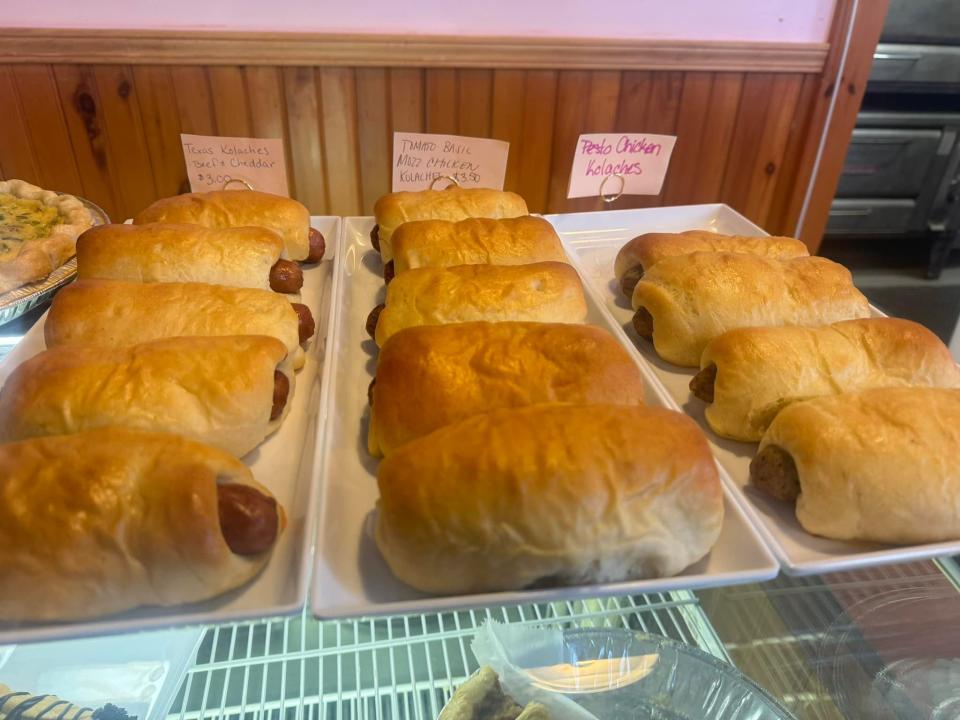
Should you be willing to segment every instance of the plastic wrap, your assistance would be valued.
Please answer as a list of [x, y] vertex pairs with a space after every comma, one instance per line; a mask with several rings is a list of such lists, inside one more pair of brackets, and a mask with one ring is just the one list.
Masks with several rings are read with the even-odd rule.
[[471, 648], [481, 666], [489, 666], [498, 674], [503, 690], [523, 706], [533, 701], [547, 706], [552, 720], [741, 720], [769, 720], [794, 717], [729, 664], [695, 648], [659, 636], [619, 629], [552, 629], [489, 622], [480, 629]]

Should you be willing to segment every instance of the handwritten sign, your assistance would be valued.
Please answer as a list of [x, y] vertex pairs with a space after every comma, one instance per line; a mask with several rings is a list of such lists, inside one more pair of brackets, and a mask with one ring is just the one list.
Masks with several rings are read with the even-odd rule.
[[602, 194], [609, 196], [618, 194], [655, 195], [660, 193], [675, 142], [676, 136], [621, 133], [580, 135], [576, 145], [567, 198], [595, 196]]
[[[471, 188], [481, 187], [497, 189], [503, 189], [509, 146], [508, 142], [496, 140], [449, 135], [395, 132], [393, 146], [393, 166], [392, 189], [396, 191], [426, 189], [438, 178], [445, 176], [455, 179], [460, 186]], [[435, 187], [442, 188], [449, 184], [438, 181]]]
[[244, 189], [248, 186], [256, 190], [285, 196], [289, 195], [282, 139], [268, 139], [208, 136], [180, 134], [191, 190], [197, 192], [225, 189]]

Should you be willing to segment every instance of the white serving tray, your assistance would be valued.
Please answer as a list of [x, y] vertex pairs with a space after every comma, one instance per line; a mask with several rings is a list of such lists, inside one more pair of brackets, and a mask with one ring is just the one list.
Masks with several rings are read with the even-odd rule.
[[[688, 385], [696, 370], [667, 364], [657, 356], [651, 343], [640, 338], [632, 328], [633, 309], [618, 288], [614, 274], [614, 260], [620, 248], [634, 236], [648, 232], [675, 232], [691, 229], [707, 229], [729, 234], [767, 235], [763, 230], [726, 205], [709, 204], [634, 210], [596, 212], [546, 216], [556, 228], [586, 281], [602, 299], [602, 304], [616, 324], [625, 330], [677, 408], [681, 408], [700, 423], [716, 456], [729, 472], [727, 478], [740, 504], [760, 530], [788, 574], [805, 575], [921, 559], [960, 552], [960, 541], [912, 546], [893, 546], [874, 543], [836, 541], [812, 535], [803, 530], [795, 516], [793, 506], [774, 500], [749, 485], [749, 465], [758, 444], [727, 440], [714, 434], [704, 418], [705, 404], [690, 395]], [[874, 314], [882, 315], [875, 307]]]
[[[153, 628], [201, 623], [218, 623], [273, 615], [294, 614], [303, 607], [312, 561], [312, 544], [315, 531], [320, 456], [315, 452], [323, 428], [318, 409], [321, 404], [321, 367], [324, 363], [325, 340], [330, 316], [335, 240], [340, 234], [340, 218], [323, 216], [311, 218], [311, 225], [321, 231], [328, 242], [325, 260], [314, 267], [305, 269], [300, 301], [310, 307], [318, 328], [307, 349], [305, 365], [298, 373], [290, 412], [279, 430], [244, 458], [258, 481], [270, 488], [285, 509], [288, 522], [265, 569], [252, 581], [233, 591], [205, 602], [166, 608], [143, 608], [97, 620], [57, 624], [53, 623], [19, 625], [0, 622], [0, 643], [20, 643], [129, 632]], [[43, 332], [45, 314], [0, 364], [0, 386], [17, 365], [45, 348]]]
[[[367, 453], [366, 438], [368, 418], [367, 387], [374, 374], [377, 348], [364, 329], [367, 314], [385, 296], [381, 262], [369, 241], [373, 218], [345, 218], [337, 255], [334, 284], [334, 306], [329, 339], [332, 346], [326, 371], [330, 390], [323, 414], [327, 415], [321, 502], [311, 599], [312, 613], [321, 618], [448, 610], [458, 608], [642, 593], [760, 581], [776, 576], [779, 566], [736, 503], [725, 497], [726, 517], [720, 537], [711, 554], [676, 577], [598, 585], [563, 587], [461, 596], [430, 596], [408, 587], [393, 576], [373, 542], [372, 527], [377, 497], [376, 460]], [[647, 385], [647, 401], [652, 405], [665, 406], [671, 404], [628, 341], [588, 293], [589, 321], [611, 330], [637, 360]]]

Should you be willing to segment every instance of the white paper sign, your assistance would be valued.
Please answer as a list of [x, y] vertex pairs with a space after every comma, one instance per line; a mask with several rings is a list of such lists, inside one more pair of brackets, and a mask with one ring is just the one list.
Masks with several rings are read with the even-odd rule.
[[191, 191], [198, 192], [225, 189], [244, 189], [249, 187], [256, 190], [284, 196], [289, 196], [283, 141], [279, 139], [224, 137], [180, 134]]
[[[437, 179], [445, 176], [455, 179], [461, 187], [502, 189], [504, 181], [510, 143], [504, 141], [451, 135], [395, 132], [393, 146], [393, 168], [392, 191], [415, 191], [427, 189]], [[439, 189], [445, 187], [449, 182], [437, 181], [435, 187]]]
[[574, 155], [567, 198], [595, 196], [602, 194], [608, 196], [621, 194], [644, 195], [655, 195], [660, 193], [677, 136], [627, 133], [580, 134]]

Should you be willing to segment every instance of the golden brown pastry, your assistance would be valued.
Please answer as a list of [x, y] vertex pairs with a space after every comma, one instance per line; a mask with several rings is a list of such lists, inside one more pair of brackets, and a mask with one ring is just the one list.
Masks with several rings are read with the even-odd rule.
[[295, 370], [303, 366], [305, 358], [301, 343], [312, 337], [315, 327], [311, 313], [305, 305], [290, 302], [278, 293], [256, 289], [233, 288], [197, 283], [154, 283], [148, 284], [93, 279], [76, 281], [56, 294], [45, 322], [44, 330], [47, 347], [66, 345], [98, 345], [121, 347], [168, 337], [191, 336], [262, 335], [275, 337], [283, 343], [291, 357]]
[[846, 321], [816, 328], [794, 326], [741, 328], [720, 335], [708, 344], [701, 359], [701, 371], [692, 381], [690, 387], [694, 394], [707, 402], [706, 419], [717, 434], [737, 440], [758, 441], [778, 412], [792, 402], [813, 397], [882, 387], [913, 386], [960, 387], [960, 372], [947, 347], [933, 333], [917, 323], [897, 318], [869, 318]]
[[709, 341], [727, 331], [742, 327], [795, 325], [814, 326], [869, 316], [869, 302], [853, 285], [850, 272], [843, 266], [821, 257], [804, 257], [780, 260], [739, 253], [698, 252], [664, 259], [648, 270], [633, 292], [634, 326], [640, 336], [652, 340], [657, 353], [666, 361], [683, 366], [698, 367], [703, 350]]
[[637, 365], [616, 339], [600, 328], [587, 325], [516, 322], [475, 322], [437, 326], [410, 327], [393, 335], [380, 352], [373, 391], [368, 447], [373, 455], [388, 454], [403, 443], [473, 415], [497, 409], [551, 402], [643, 404], [643, 382]]
[[885, 388], [815, 398], [792, 404], [777, 415], [764, 436], [750, 469], [751, 481], [761, 489], [784, 501], [796, 501], [796, 517], [809, 533], [840, 540], [860, 540], [900, 544], [935, 542], [960, 539], [960, 390], [935, 388]]
[[473, 264], [515, 265], [549, 261], [568, 262], [560, 241], [551, 224], [543, 218], [531, 216], [497, 220], [473, 218], [456, 222], [444, 220], [430, 220], [407, 222], [397, 228], [392, 238], [393, 259], [385, 264], [385, 276], [388, 281], [395, 275], [418, 267], [444, 267]]
[[178, 433], [240, 457], [251, 451], [280, 425], [287, 412], [294, 382], [293, 373], [282, 342], [267, 336], [173, 337], [127, 347], [75, 346], [54, 348], [36, 355], [17, 367], [0, 390], [0, 439], [6, 441], [79, 432], [100, 427], [121, 426], [150, 431]]
[[255, 482], [248, 467], [226, 453], [174, 435], [111, 428], [70, 435], [40, 438], [0, 445], [0, 575], [0, 619], [8, 621], [60, 621], [88, 619], [147, 605], [167, 606], [206, 600], [238, 587], [262, 570], [284, 524], [283, 511], [267, 489]]
[[110, 279], [137, 282], [197, 282], [238, 287], [269, 289], [285, 293], [298, 293], [303, 283], [302, 271], [296, 262], [280, 259], [284, 243], [278, 234], [264, 227], [210, 228], [198, 225], [182, 224], [113, 224], [96, 227], [84, 233], [77, 242], [78, 277]]
[[380, 463], [378, 477], [380, 494], [374, 539], [395, 576], [420, 591], [447, 594], [512, 590], [545, 581], [576, 584], [674, 575], [706, 555], [718, 538], [723, 519], [723, 497], [715, 464], [702, 433], [691, 419], [673, 411], [641, 406], [552, 404], [496, 411], [475, 416], [402, 445]]
[[764, 257], [783, 259], [807, 256], [809, 252], [805, 244], [794, 238], [778, 236], [753, 236], [725, 235], [705, 230], [689, 230], [679, 233], [649, 233], [636, 236], [620, 249], [615, 261], [615, 273], [619, 286], [627, 298], [632, 297], [633, 289], [644, 273], [664, 258], [696, 252], [732, 252], [752, 254]]
[[528, 210], [524, 199], [515, 193], [483, 188], [463, 188], [452, 186], [442, 190], [405, 191], [386, 194], [377, 200], [374, 210], [377, 224], [371, 234], [374, 244], [381, 254], [384, 264], [393, 259], [391, 239], [394, 231], [405, 222], [420, 220], [441, 220], [458, 221], [470, 218], [510, 218], [528, 215]]
[[570, 265], [556, 261], [517, 266], [465, 265], [443, 268], [420, 268], [408, 271], [397, 277], [387, 286], [385, 308], [375, 310], [368, 327], [373, 326], [376, 342], [380, 347], [395, 333], [407, 327], [477, 321], [518, 321], [584, 323], [587, 315], [586, 301], [578, 274]]
[[284, 239], [284, 259], [316, 262], [323, 257], [324, 240], [321, 234], [310, 226], [310, 216], [306, 206], [290, 198], [251, 190], [223, 190], [200, 193], [190, 193], [159, 199], [134, 217], [134, 224], [159, 223], [186, 223], [218, 228], [260, 226], [273, 230]]

